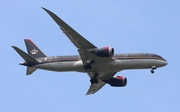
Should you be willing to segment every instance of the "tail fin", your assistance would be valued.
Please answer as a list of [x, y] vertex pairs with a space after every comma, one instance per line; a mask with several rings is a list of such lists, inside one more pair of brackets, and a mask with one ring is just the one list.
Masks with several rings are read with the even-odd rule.
[[[23, 51], [17, 47], [16, 46], [12, 46], [19, 55], [28, 63], [28, 62], [31, 63], [40, 63], [38, 61]], [[26, 75], [30, 75], [31, 74], [36, 70], [38, 69], [31, 67], [27, 67]]]
[[47, 57], [34, 43], [29, 39], [24, 39], [27, 49], [28, 53], [31, 57], [36, 58]]

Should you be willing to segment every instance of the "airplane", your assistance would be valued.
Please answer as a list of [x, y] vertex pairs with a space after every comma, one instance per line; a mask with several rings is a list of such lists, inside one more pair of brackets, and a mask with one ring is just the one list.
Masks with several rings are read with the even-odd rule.
[[90, 78], [90, 82], [91, 84], [86, 94], [87, 95], [93, 94], [97, 92], [99, 90], [106, 84], [108, 84], [113, 87], [125, 87], [127, 83], [127, 78], [123, 76], [113, 76], [118, 72], [119, 72], [123, 70], [140, 69], [150, 69], [151, 73], [153, 73], [156, 68], [162, 67], [167, 65], [168, 63], [164, 58], [156, 54], [148, 53], [134, 53], [118, 54], [114, 54], [114, 48], [106, 46], [107, 47], [100, 47], [102, 48], [97, 47], [87, 40], [72, 28], [55, 14], [47, 9], [42, 7], [58, 25], [63, 32], [70, 40], [74, 45], [77, 48], [79, 55], [65, 56], [47, 56], [29, 39], [24, 39], [28, 53], [25, 52], [15, 46], [12, 46], [17, 53], [26, 61], [19, 64], [22, 65], [27, 66], [26, 75], [28, 75], [32, 74], [35, 70], [40, 69], [60, 72], [75, 71], [80, 72], [87, 73]]

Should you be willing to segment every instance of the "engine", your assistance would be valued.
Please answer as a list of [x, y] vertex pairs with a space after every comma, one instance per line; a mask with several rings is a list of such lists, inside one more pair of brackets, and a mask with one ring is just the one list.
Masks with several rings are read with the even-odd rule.
[[111, 86], [118, 87], [122, 87], [126, 86], [127, 82], [127, 78], [122, 76], [118, 76], [116, 77], [112, 77], [111, 79], [104, 81], [107, 83], [111, 85]]
[[98, 48], [92, 51], [92, 53], [93, 53], [100, 57], [112, 57], [114, 54], [114, 48], [110, 47], [105, 47], [101, 48]]

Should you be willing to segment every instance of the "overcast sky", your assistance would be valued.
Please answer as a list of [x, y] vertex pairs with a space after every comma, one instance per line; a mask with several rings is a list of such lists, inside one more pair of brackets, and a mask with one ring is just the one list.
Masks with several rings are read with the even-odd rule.
[[[180, 105], [180, 47], [180, 1], [178, 0], [93, 0], [89, 1], [81, 0], [56, 0], [49, 2], [42, 0], [17, 0], [13, 1], [7, 0], [0, 0], [0, 52], [1, 56], [0, 89], [0, 112], [93, 112], [176, 112], [180, 112], [179, 103]], [[10, 47], [13, 45], [17, 46], [26, 52], [26, 48], [23, 39], [30, 38], [46, 55], [50, 56], [69, 55], [78, 54], [77, 50], [74, 46], [62, 32], [57, 25], [51, 18], [41, 7], [45, 7], [56, 14], [83, 36], [95, 45], [99, 47], [110, 46], [114, 48], [116, 53], [138, 53], [142, 52], [153, 53], [160, 55], [168, 61], [168, 65], [164, 67], [157, 69], [153, 75], [150, 73], [150, 69], [140, 70], [124, 70], [115, 75], [125, 76], [128, 80], [127, 86], [122, 88], [111, 87], [107, 85], [93, 95], [85, 96], [90, 84], [89, 79], [86, 73], [70, 72], [55, 72], [40, 70], [35, 71], [32, 75], [26, 77], [26, 67], [19, 65], [19, 62], [25, 61]]]

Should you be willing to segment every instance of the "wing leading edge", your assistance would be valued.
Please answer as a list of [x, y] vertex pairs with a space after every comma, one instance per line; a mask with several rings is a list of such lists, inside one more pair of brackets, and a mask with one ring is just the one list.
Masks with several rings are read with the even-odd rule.
[[88, 49], [92, 48], [96, 48], [96, 46], [91, 43], [78, 33], [72, 28], [61, 19], [56, 15], [52, 12], [42, 7], [51, 17], [60, 27], [60, 28], [71, 41], [77, 48]]
[[113, 59], [109, 57], [104, 57], [106, 58], [100, 57], [99, 57], [95, 55], [88, 51], [89, 49], [93, 49], [97, 48], [96, 46], [91, 43], [78, 33], [72, 28], [56, 15], [52, 12], [42, 7], [51, 17], [60, 27], [60, 28], [70, 40], [77, 48], [83, 62], [84, 64], [86, 60], [91, 59], [95, 61], [95, 62], [112, 61]]

